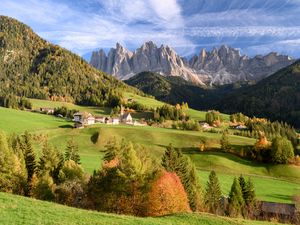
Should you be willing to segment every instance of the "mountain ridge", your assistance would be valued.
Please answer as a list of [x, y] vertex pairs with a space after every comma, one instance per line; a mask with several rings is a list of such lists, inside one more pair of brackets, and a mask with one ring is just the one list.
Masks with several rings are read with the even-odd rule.
[[59, 98], [64, 101], [68, 101], [86, 105], [109, 105], [118, 98], [120, 98], [120, 91], [124, 89], [133, 90], [133, 89], [111, 76], [94, 68], [77, 55], [65, 49], [46, 41], [40, 37], [27, 25], [9, 17], [4, 16], [0, 16], [0, 97], [9, 94], [34, 98], [48, 99], [53, 98]]
[[214, 48], [210, 51], [202, 49], [198, 55], [194, 55], [189, 61], [187, 58], [181, 57], [171, 47], [162, 45], [158, 47], [151, 41], [144, 43], [141, 47], [132, 52], [128, 50], [118, 43], [115, 48], [111, 48], [107, 55], [102, 49], [93, 52], [89, 63], [96, 68], [106, 72], [122, 80], [128, 79], [138, 73], [148, 71], [155, 72], [165, 76], [180, 76], [187, 80], [200, 85], [220, 85], [229, 84], [242, 81], [258, 81], [270, 75], [280, 69], [291, 64], [295, 61], [291, 57], [272, 52], [264, 56], [258, 55], [252, 58], [245, 55], [241, 55], [239, 50], [223, 45], [219, 49]]

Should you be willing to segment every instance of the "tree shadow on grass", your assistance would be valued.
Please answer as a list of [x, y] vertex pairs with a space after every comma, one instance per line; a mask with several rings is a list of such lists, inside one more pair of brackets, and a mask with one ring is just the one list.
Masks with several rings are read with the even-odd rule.
[[72, 125], [68, 124], [66, 125], [60, 125], [59, 128], [74, 128]]

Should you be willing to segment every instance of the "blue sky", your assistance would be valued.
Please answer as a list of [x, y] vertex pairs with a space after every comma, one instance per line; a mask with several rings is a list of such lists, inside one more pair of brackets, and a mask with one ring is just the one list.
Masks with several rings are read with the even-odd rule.
[[272, 51], [276, 51], [296, 57], [300, 57], [300, 0], [162, 0], [1, 0], [0, 14], [13, 17], [31, 26], [35, 32], [47, 40], [62, 46], [81, 55], [85, 55], [92, 50], [100, 48], [108, 49], [115, 46], [115, 42], [119, 42], [131, 50], [138, 48], [144, 41], [152, 40], [158, 45], [162, 44], [171, 45], [180, 55], [189, 56], [198, 52], [202, 48], [210, 49], [214, 46], [225, 44], [241, 49], [241, 53], [250, 55], [265, 54]]

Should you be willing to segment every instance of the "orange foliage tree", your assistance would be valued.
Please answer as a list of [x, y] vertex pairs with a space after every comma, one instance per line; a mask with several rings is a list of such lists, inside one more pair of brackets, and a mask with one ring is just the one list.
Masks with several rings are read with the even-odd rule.
[[163, 171], [161, 175], [152, 185], [151, 191], [148, 196], [147, 216], [159, 216], [164, 215], [181, 212], [189, 212], [191, 211], [188, 200], [187, 195], [183, 186], [179, 178], [176, 173]]

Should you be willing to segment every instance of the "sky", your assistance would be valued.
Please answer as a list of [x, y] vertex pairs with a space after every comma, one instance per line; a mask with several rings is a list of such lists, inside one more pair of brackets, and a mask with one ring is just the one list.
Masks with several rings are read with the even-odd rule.
[[151, 40], [158, 45], [162, 44], [172, 46], [181, 56], [190, 56], [199, 52], [203, 48], [209, 49], [225, 44], [240, 49], [242, 53], [252, 56], [258, 54], [266, 54], [272, 51], [290, 55], [296, 58], [300, 57], [300, 0], [0, 0], [0, 14], [15, 18], [28, 25], [43, 38], [68, 49], [82, 56], [87, 56], [91, 51], [101, 48], [108, 49], [114, 46], [118, 42], [127, 48], [133, 50], [139, 47], [145, 42]]

